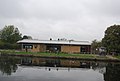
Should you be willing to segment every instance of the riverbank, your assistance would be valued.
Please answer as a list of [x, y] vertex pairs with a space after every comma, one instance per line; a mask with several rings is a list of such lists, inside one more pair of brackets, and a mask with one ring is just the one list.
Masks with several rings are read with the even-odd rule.
[[107, 61], [120, 62], [120, 60], [119, 56], [112, 56], [108, 55], [104, 56], [100, 56], [95, 54], [73, 54], [59, 53], [40, 53], [36, 52], [38, 53], [34, 52], [25, 52], [17, 51], [13, 51], [9, 50], [11, 51], [0, 51], [0, 54], [6, 56], [19, 56], [30, 57], [34, 57], [49, 58], [54, 58], [67, 59], [71, 59], [82, 60], [86, 60], [101, 61]]

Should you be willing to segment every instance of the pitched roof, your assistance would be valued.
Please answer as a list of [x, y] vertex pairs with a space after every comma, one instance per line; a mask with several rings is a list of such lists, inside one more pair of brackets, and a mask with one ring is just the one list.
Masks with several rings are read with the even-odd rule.
[[81, 41], [67, 40], [39, 40], [27, 39], [23, 39], [25, 40], [21, 40], [16, 43], [30, 43], [39, 44], [37, 43], [44, 44], [67, 44], [70, 45], [68, 44], [73, 45], [91, 45], [91, 43], [87, 41]]

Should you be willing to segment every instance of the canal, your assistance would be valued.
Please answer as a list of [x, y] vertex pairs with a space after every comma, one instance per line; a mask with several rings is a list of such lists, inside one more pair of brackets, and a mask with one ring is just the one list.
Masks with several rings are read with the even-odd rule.
[[76, 60], [58, 59], [43, 58], [31, 57], [20, 57], [4, 56], [0, 56], [0, 81], [120, 81], [120, 64], [118, 61], [117, 63], [113, 62], [100, 62], [94, 61]]

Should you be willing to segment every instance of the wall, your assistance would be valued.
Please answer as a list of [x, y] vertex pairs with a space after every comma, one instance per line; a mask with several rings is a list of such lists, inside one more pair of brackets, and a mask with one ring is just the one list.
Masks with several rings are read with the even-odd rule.
[[39, 52], [40, 50], [39, 51], [40, 45], [36, 44], [34, 44], [33, 47], [32, 52]]
[[45, 52], [46, 50], [46, 46], [41, 44], [34, 44], [33, 47], [32, 52]]
[[39, 52], [46, 52], [46, 45], [42, 44], [41, 43], [39, 50]]
[[61, 52], [70, 53], [80, 53], [80, 46], [69, 46], [65, 45], [67, 46], [61, 46]]
[[[60, 46], [59, 44], [60, 48], [60, 52], [69, 53], [79, 53], [83, 54], [86, 53], [87, 54], [91, 52], [91, 46], [87, 45], [89, 46], [80, 46], [66, 45], [62, 45]], [[29, 44], [32, 45], [32, 48], [30, 49], [31, 48], [27, 49], [28, 52], [45, 52], [48, 50], [46, 48], [47, 46], [43, 44]], [[27, 50], [25, 49], [21, 49], [24, 51], [25, 51]], [[82, 47], [86, 48], [83, 50]], [[54, 48], [54, 45], [53, 46]], [[56, 46], [56, 45], [55, 44], [55, 46]]]
[[[33, 44], [33, 45], [32, 49], [28, 48], [27, 51], [30, 52], [45, 52], [46, 50], [46, 46], [42, 44]], [[26, 49], [22, 47], [22, 51], [26, 51]]]

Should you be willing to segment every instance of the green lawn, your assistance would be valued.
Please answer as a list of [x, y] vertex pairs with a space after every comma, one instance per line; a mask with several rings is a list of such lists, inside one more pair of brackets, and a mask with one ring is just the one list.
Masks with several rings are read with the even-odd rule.
[[115, 57], [119, 59], [120, 59], [120, 55], [116, 56], [113, 57]]
[[[43, 52], [45, 53], [35, 52], [24, 52], [12, 50], [7, 50], [5, 51], [0, 51], [2, 54], [10, 54], [23, 55], [29, 55], [38, 56], [51, 57], [61, 57], [74, 58], [83, 58], [88, 59], [86, 58], [91, 59], [112, 59], [110, 58], [105, 56], [101, 56], [93, 54], [74, 54], [60, 53], [47, 53]], [[120, 56], [118, 56], [116, 57], [120, 59]]]
[[96, 59], [94, 58], [99, 59], [110, 59], [105, 56], [101, 56], [93, 54], [74, 54], [60, 53], [40, 53], [26, 52], [15, 52], [15, 54], [22, 54], [27, 55], [40, 56], [53, 57], [61, 57], [74, 58], [83, 58], [88, 59], [86, 58], [91, 59]]
[[16, 52], [16, 54], [24, 54], [28, 55], [31, 54], [29, 55], [40, 56], [46, 56], [57, 57], [55, 56], [60, 57], [75, 57], [88, 58], [93, 58], [97, 55], [89, 54], [73, 54], [59, 53], [40, 53], [26, 52]]

